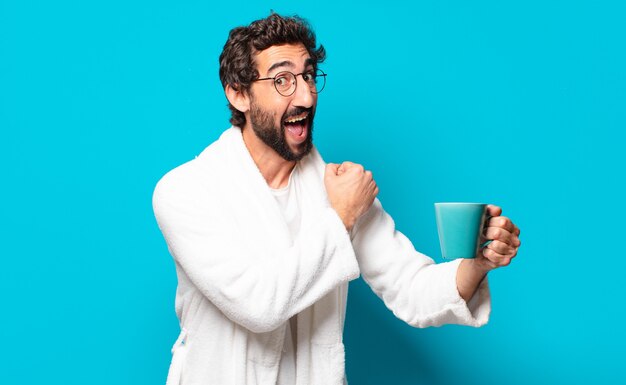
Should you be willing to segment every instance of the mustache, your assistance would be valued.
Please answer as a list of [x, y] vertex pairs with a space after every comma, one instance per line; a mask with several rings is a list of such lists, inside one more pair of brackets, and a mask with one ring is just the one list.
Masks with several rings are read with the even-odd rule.
[[283, 115], [283, 120], [282, 118], [283, 123], [286, 120], [291, 118], [302, 114], [306, 112], [308, 112], [310, 118], [313, 114], [313, 109], [312, 107], [308, 108], [300, 107], [296, 107], [292, 110], [288, 111]]

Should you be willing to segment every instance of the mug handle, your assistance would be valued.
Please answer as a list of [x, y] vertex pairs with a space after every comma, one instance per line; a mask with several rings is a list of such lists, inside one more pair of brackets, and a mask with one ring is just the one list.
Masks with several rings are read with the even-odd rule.
[[[491, 243], [492, 243], [492, 240], [487, 240], [487, 241], [482, 243], [479, 247], [481, 249], [485, 248], [487, 246]], [[485, 220], [485, 225], [484, 227], [486, 228], [489, 221], [489, 220], [493, 217], [487, 214], [487, 216]], [[484, 228], [483, 231], [484, 233]]]

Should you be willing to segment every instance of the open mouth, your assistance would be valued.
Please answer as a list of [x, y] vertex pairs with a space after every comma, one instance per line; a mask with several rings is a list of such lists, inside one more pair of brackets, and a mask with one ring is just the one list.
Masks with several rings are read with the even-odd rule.
[[306, 135], [306, 129], [308, 125], [309, 116], [308, 112], [295, 116], [294, 116], [284, 120], [283, 124], [287, 131], [298, 138]]

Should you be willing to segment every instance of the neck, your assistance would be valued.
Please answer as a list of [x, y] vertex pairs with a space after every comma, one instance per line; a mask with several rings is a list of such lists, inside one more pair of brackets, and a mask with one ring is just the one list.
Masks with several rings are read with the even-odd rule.
[[276, 189], [281, 188], [286, 186], [289, 180], [290, 175], [296, 164], [296, 161], [288, 161], [283, 158], [275, 151], [256, 136], [251, 127], [247, 127], [242, 130], [243, 140], [253, 160], [263, 176], [270, 188]]

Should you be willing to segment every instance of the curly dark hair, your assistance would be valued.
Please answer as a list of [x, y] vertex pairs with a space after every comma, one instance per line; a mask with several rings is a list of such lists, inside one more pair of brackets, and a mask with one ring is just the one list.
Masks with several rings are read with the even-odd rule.
[[[316, 39], [315, 34], [307, 21], [298, 16], [284, 17], [276, 13], [272, 13], [266, 18], [254, 21], [248, 27], [237, 27], [231, 30], [227, 41], [219, 58], [220, 67], [219, 74], [222, 86], [230, 85], [235, 90], [247, 92], [250, 88], [252, 81], [259, 77], [254, 58], [257, 53], [275, 45], [301, 43], [305, 46], [313, 62], [314, 67], [317, 68], [317, 64], [324, 61], [326, 54], [323, 46], [316, 47]], [[245, 115], [229, 103], [228, 106], [231, 111], [230, 121], [234, 126], [243, 127], [246, 122]]]

